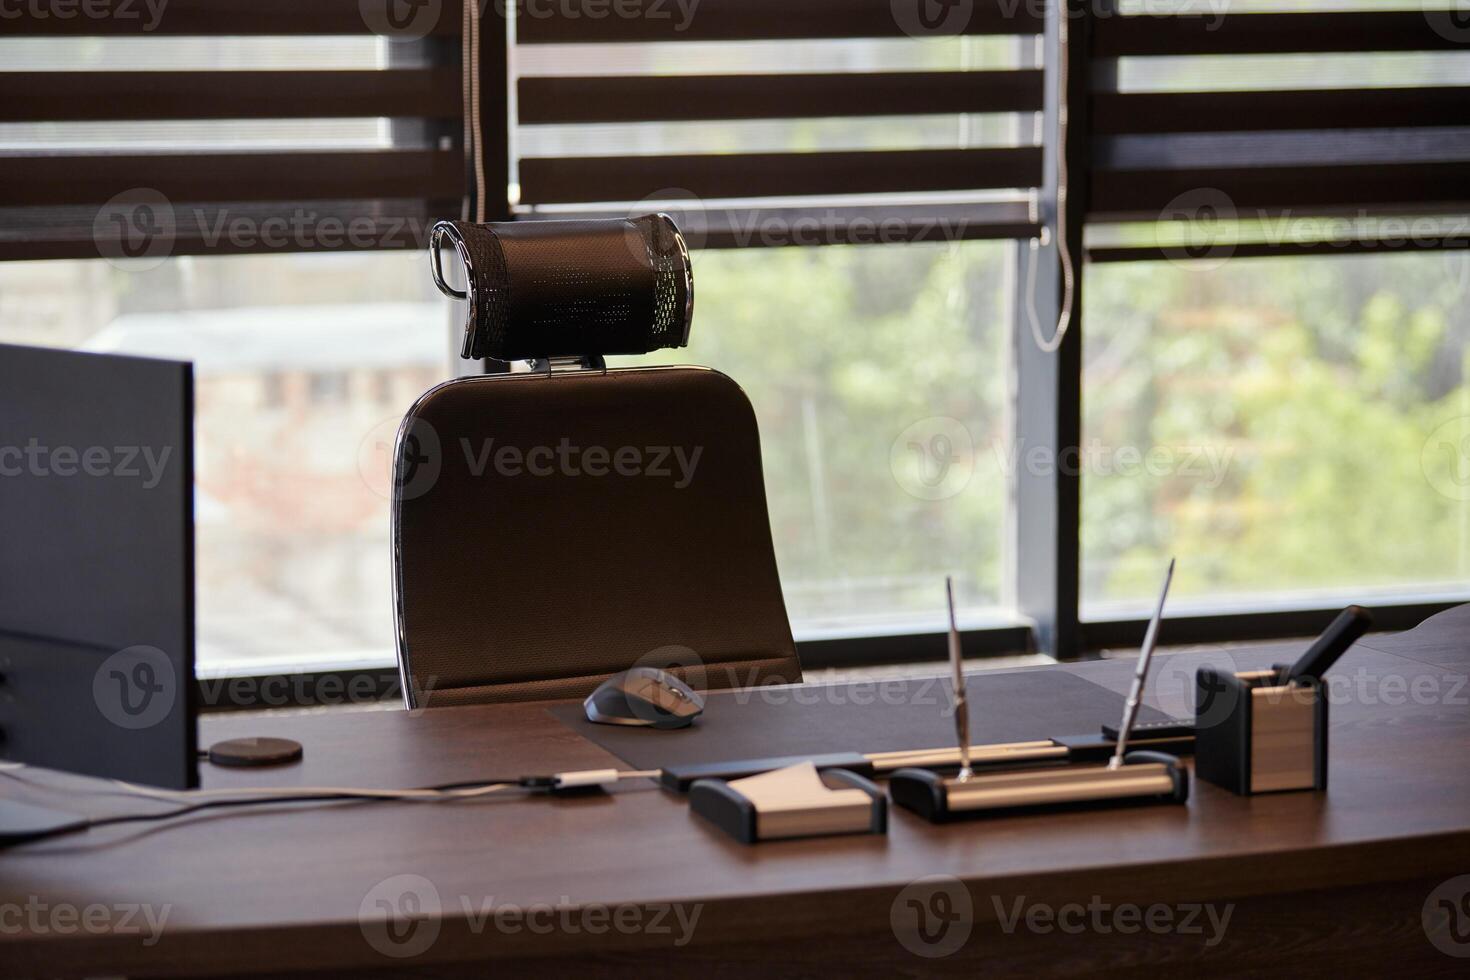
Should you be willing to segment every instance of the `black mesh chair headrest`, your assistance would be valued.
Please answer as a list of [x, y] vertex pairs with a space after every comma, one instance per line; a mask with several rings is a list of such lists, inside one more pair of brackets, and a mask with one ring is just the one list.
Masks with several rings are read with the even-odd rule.
[[[692, 272], [685, 242], [671, 218], [663, 213], [629, 218], [483, 223], [444, 221], [433, 227], [430, 246], [434, 282], [444, 294], [469, 301], [462, 357], [504, 360], [642, 353], [687, 345], [693, 306]], [[464, 265], [466, 289], [460, 292], [446, 283], [442, 269], [442, 248], [447, 239]]]

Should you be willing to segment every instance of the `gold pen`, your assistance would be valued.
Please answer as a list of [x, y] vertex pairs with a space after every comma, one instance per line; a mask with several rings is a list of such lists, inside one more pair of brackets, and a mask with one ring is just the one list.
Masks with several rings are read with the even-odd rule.
[[1126, 700], [1123, 717], [1118, 730], [1115, 752], [1107, 767], [1114, 770], [1122, 767], [1131, 728], [1136, 720], [1152, 656], [1156, 646], [1165, 602], [1167, 598], [1175, 568], [1175, 559], [1171, 558], [1165, 576], [1155, 612], [1146, 630], [1129, 695]]
[[964, 678], [960, 637], [957, 627], [951, 577], [946, 576], [945, 583], [949, 622], [948, 649], [952, 672], [953, 707], [960, 758], [960, 769], [957, 777], [958, 781], [967, 781], [971, 778], [969, 724], [966, 687]]

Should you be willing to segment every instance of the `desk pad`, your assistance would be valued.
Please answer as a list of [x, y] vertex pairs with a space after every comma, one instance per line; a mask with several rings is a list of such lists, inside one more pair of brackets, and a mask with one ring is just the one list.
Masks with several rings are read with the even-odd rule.
[[[580, 702], [557, 705], [547, 709], [558, 720], [636, 769], [761, 758], [857, 751], [866, 753], [954, 746], [955, 736], [947, 681], [940, 677], [830, 685], [765, 688], [707, 694], [705, 712], [691, 728], [674, 730], [597, 725], [586, 721]], [[1102, 724], [1117, 725], [1123, 713], [1123, 697], [1062, 669], [975, 674], [967, 678], [972, 744], [1029, 741], [1069, 735], [1099, 734]], [[1141, 704], [1137, 723], [1168, 721], [1168, 715]]]

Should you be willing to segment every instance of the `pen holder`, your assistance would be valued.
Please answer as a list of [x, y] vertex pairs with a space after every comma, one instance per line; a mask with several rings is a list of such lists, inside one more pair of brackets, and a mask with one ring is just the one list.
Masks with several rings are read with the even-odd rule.
[[1280, 682], [1287, 668], [1233, 673], [1206, 666], [1197, 670], [1195, 771], [1198, 777], [1242, 795], [1295, 790], [1326, 789], [1328, 705], [1320, 679], [1302, 678], [1288, 685]]
[[691, 810], [743, 843], [803, 837], [854, 834], [885, 834], [887, 827], [887, 798], [875, 784], [858, 774], [842, 769], [831, 769], [819, 773], [821, 782], [828, 792], [815, 796], [808, 793], [767, 793], [755, 800], [742, 791], [741, 781], [732, 782], [716, 779], [699, 779], [689, 787], [689, 801]]

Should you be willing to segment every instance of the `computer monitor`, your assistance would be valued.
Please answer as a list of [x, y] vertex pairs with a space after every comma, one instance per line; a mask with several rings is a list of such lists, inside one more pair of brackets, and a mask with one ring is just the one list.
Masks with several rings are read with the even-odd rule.
[[198, 786], [194, 668], [193, 367], [187, 363], [0, 344], [0, 759], [180, 789]]

